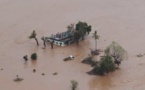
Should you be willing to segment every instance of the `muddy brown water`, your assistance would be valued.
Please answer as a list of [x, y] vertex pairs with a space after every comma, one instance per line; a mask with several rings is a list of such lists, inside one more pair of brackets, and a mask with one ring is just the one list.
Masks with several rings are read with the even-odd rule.
[[[144, 90], [145, 88], [144, 82], [145, 76], [145, 57], [137, 58], [136, 55], [142, 53], [140, 54], [145, 54], [145, 39], [144, 41], [145, 33], [145, 14], [144, 10], [145, 6], [145, 0], [90, 0], [62, 0], [61, 1], [55, 0], [0, 0], [0, 65], [0, 74], [0, 90], [60, 90], [71, 90], [70, 80], [74, 80], [79, 81], [78, 90]], [[94, 48], [94, 41], [91, 37], [92, 32], [88, 38], [84, 41], [80, 42], [79, 47], [74, 44], [64, 47], [53, 46], [55, 47], [52, 51], [50, 44], [48, 44], [46, 49], [42, 49], [43, 43], [40, 38], [43, 36], [49, 36], [55, 33], [65, 31], [68, 24], [72, 23], [76, 23], [79, 21], [85, 21], [92, 25], [92, 29], [97, 31], [101, 38], [98, 41], [98, 48], [103, 50], [108, 45], [113, 41], [116, 41], [126, 49], [128, 53], [128, 60], [124, 60], [121, 65], [120, 69], [106, 76], [92, 76], [85, 73], [90, 70], [92, 70], [90, 66], [80, 63], [82, 59], [88, 55], [90, 51], [90, 48]], [[39, 47], [36, 46], [36, 42], [33, 40], [29, 40], [28, 37], [32, 31], [32, 30], [36, 30], [38, 39], [40, 43]], [[30, 54], [35, 52], [38, 54], [38, 61], [30, 61]], [[71, 54], [76, 58], [72, 61], [64, 62], [63, 58]], [[24, 79], [22, 82], [14, 82], [13, 79], [17, 77], [15, 76], [18, 75]], [[25, 55], [29, 55], [29, 60], [25, 63], [22, 57]], [[33, 69], [37, 69], [35, 73], [33, 73]], [[52, 75], [57, 71], [58, 75]], [[46, 75], [42, 75], [43, 72]]]

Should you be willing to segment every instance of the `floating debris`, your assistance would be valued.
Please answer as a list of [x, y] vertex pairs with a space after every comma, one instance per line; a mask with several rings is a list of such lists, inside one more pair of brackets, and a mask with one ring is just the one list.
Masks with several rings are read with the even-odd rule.
[[42, 73], [43, 76], [46, 74]]
[[36, 71], [34, 68], [33, 70], [34, 74]]
[[19, 82], [23, 80], [23, 78], [20, 78], [17, 74], [16, 77], [14, 80], [15, 82]]
[[139, 57], [143, 57], [145, 55], [139, 54], [135, 56]]
[[45, 47], [42, 47], [42, 49], [45, 49]]
[[54, 73], [53, 74], [53, 75], [57, 75], [59, 73], [56, 72]]
[[63, 61], [67, 61], [72, 60], [75, 58], [73, 55], [70, 55], [70, 56], [63, 59]]

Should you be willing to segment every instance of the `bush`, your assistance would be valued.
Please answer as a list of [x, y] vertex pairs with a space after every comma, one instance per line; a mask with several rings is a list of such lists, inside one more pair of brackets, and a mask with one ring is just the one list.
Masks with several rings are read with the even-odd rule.
[[97, 65], [98, 64], [97, 60], [96, 62], [92, 56], [89, 56], [87, 57], [83, 60], [80, 62], [91, 65], [93, 67]]
[[32, 61], [33, 60], [36, 60], [37, 58], [37, 54], [35, 53], [34, 52], [31, 56]]
[[105, 54], [111, 56], [114, 60], [115, 64], [117, 64], [119, 66], [120, 65], [122, 60], [127, 59], [127, 53], [124, 48], [119, 45], [119, 44], [115, 42], [111, 42], [113, 43], [107, 47], [105, 51]]
[[76, 90], [77, 86], [78, 86], [78, 82], [74, 80], [71, 80], [72, 87], [71, 85], [72, 89], [71, 87], [72, 90]]
[[113, 61], [111, 56], [105, 56], [103, 57], [102, 57], [99, 63], [97, 63], [99, 64], [95, 66], [97, 67], [94, 67], [90, 72], [89, 70], [88, 74], [94, 74], [97, 75], [95, 74], [100, 75], [104, 75], [105, 73], [109, 74], [108, 73], [115, 70], [115, 63]]
[[28, 61], [28, 56], [26, 55], [22, 57], [24, 58], [23, 59], [26, 61]]

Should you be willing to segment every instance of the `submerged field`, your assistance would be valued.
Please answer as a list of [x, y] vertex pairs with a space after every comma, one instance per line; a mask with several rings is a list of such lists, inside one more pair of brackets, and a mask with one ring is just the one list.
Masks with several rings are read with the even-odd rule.
[[[0, 89], [3, 90], [62, 90], [71, 90], [70, 85], [71, 87], [70, 80], [74, 80], [79, 81], [78, 90], [145, 90], [144, 80], [145, 76], [145, 58], [144, 56], [140, 58], [136, 57], [137, 54], [145, 54], [145, 43], [144, 39], [145, 35], [145, 14], [144, 10], [145, 6], [145, 0], [90, 0], [62, 0], [61, 1], [55, 0], [0, 0], [0, 12], [1, 10], [0, 19], [0, 70], [0, 79]], [[91, 70], [90, 66], [80, 63], [90, 52], [90, 48], [94, 48], [94, 40], [90, 37], [94, 30], [97, 30], [100, 37], [98, 44], [98, 48], [102, 50], [106, 48], [113, 41], [118, 42], [121, 46], [125, 48], [128, 53], [128, 59], [123, 61], [120, 67], [120, 69], [112, 73], [110, 73], [106, 76], [94, 76], [86, 74], [87, 71]], [[85, 21], [92, 26], [92, 31], [89, 37], [87, 37], [85, 41], [80, 42], [79, 47], [74, 44], [64, 47], [53, 46], [55, 47], [52, 51], [50, 44], [48, 44], [46, 49], [42, 49], [43, 45], [41, 38], [43, 36], [49, 36], [55, 33], [65, 31], [67, 26], [72, 23], [76, 23], [79, 21]], [[41, 44], [38, 48], [35, 41], [28, 38], [33, 30], [36, 30], [38, 39]], [[30, 61], [30, 55], [35, 52], [38, 54], [38, 60], [34, 62]], [[65, 62], [64, 63], [63, 58], [71, 54], [74, 55], [75, 59], [71, 61]], [[21, 82], [16, 83], [12, 80], [18, 75], [25, 79]], [[26, 64], [22, 57], [27, 54], [29, 56], [29, 60]], [[33, 74], [33, 69], [38, 70]], [[58, 75], [52, 75], [57, 71]], [[40, 75], [45, 72], [44, 76]]]

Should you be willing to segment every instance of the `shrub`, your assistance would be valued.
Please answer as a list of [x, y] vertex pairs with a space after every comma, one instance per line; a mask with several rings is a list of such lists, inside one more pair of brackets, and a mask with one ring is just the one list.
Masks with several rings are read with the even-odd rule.
[[113, 43], [107, 47], [105, 51], [105, 54], [111, 56], [114, 60], [115, 64], [117, 64], [119, 66], [120, 65], [122, 60], [127, 59], [127, 53], [124, 48], [119, 45], [119, 44], [115, 42], [111, 42]]
[[24, 58], [23, 59], [26, 61], [28, 61], [28, 56], [26, 55], [22, 57]]
[[97, 65], [99, 63], [96, 61], [95, 60], [92, 56], [89, 56], [87, 57], [83, 60], [80, 62], [91, 65], [93, 67]]
[[104, 75], [105, 73], [109, 74], [108, 73], [115, 70], [115, 63], [113, 61], [111, 56], [105, 56], [103, 57], [102, 57], [99, 63], [97, 63], [99, 64], [95, 66], [97, 67], [94, 67], [90, 72], [89, 70], [88, 74], [92, 74], [97, 75], [95, 74], [100, 75]]
[[74, 80], [71, 80], [72, 87], [71, 85], [72, 90], [76, 90], [77, 86], [78, 86], [78, 82]]
[[37, 58], [37, 54], [35, 53], [34, 52], [31, 56], [32, 61], [33, 60], [36, 60]]

